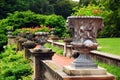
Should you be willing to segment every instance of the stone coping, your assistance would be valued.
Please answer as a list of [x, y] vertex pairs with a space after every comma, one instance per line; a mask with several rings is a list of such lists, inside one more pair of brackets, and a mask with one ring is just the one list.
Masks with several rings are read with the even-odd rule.
[[[64, 47], [65, 43], [55, 42], [53, 43], [59, 45], [60, 45]], [[68, 46], [67, 44], [67, 47], [71, 47], [73, 46], [69, 44]], [[46, 40], [51, 43], [52, 43], [52, 40]]]
[[103, 56], [113, 59], [119, 60], [120, 62], [120, 56], [115, 55], [102, 52], [96, 51], [97, 50], [93, 50], [89, 52], [92, 54], [94, 54]]
[[[63, 72], [63, 67], [53, 61], [50, 60], [42, 60], [43, 64], [46, 64], [44, 66], [47, 66], [47, 69], [49, 69], [50, 71], [52, 71], [52, 74], [57, 75], [54, 78], [58, 78], [53, 80], [115, 80], [115, 77], [111, 74], [110, 73], [106, 73], [106, 75], [77, 75], [77, 76], [70, 76], [70, 75], [68, 75], [65, 72]], [[59, 78], [60, 78], [60, 79]], [[61, 79], [62, 78], [62, 79]]]
[[67, 18], [90, 18], [95, 19], [93, 18], [97, 19], [96, 18], [102, 19], [102, 17], [98, 16], [70, 16]]

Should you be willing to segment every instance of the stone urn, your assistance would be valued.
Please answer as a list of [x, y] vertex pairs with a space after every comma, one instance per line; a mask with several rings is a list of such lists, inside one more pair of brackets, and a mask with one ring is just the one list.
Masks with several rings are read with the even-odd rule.
[[71, 16], [67, 18], [67, 20], [66, 25], [68, 29], [72, 35], [72, 40], [71, 44], [73, 45], [73, 54], [75, 53], [79, 53], [79, 57], [72, 62], [71, 65], [76, 68], [97, 68], [97, 65], [95, 64], [94, 63], [90, 58], [88, 55], [88, 53], [92, 50], [96, 50], [98, 45], [96, 41], [96, 37], [98, 32], [102, 29], [103, 25], [103, 22], [101, 17], [95, 16]]
[[67, 44], [71, 44], [69, 43], [72, 42], [72, 38], [64, 38], [64, 42]]
[[44, 44], [47, 42], [48, 36], [49, 33], [47, 32], [36, 32], [35, 34], [37, 37], [37, 43], [42, 47], [40, 48], [44, 48]]
[[49, 37], [50, 40], [58, 40], [59, 39], [58, 36], [54, 35], [55, 28], [51, 28], [50, 33], [51, 35]]

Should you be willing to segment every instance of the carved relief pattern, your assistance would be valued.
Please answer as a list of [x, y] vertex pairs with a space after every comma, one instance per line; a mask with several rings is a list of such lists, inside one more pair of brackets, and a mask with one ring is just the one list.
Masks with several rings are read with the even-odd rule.
[[84, 17], [86, 18], [81, 17], [83, 18], [79, 17], [71, 17], [73, 18], [68, 18], [67, 24], [68, 28], [68, 29], [73, 35], [73, 43], [79, 44], [77, 43], [79, 43], [83, 44], [86, 40], [87, 41], [90, 43], [94, 43], [92, 44], [96, 43], [94, 44], [98, 43], [96, 41], [97, 32], [101, 30], [103, 26], [102, 18], [98, 18], [94, 17], [93, 18], [89, 17]]

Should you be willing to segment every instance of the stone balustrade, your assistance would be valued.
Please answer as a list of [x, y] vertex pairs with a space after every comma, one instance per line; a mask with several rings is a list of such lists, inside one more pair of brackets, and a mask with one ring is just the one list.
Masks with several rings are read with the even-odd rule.
[[[91, 50], [89, 55], [94, 59], [108, 64], [112, 64], [116, 66], [120, 67], [120, 56], [113, 55], [106, 53], [101, 52], [94, 50], [92, 50], [92, 52]], [[72, 57], [73, 53], [72, 52], [72, 45], [69, 45], [69, 43], [66, 47], [64, 43], [60, 44], [59, 42], [54, 42], [53, 45], [56, 46], [64, 50], [64, 54], [65, 52], [64, 56], [68, 57]], [[51, 43], [53, 41], [48, 40], [48, 43]], [[61, 47], [62, 47], [63, 48], [61, 48]], [[64, 48], [65, 47], [67, 48]]]
[[[19, 41], [21, 40], [21, 37], [20, 37], [16, 39], [16, 43], [18, 46], [18, 50], [23, 50], [24, 48], [25, 52], [24, 50], [25, 56], [25, 58], [33, 60], [30, 62], [32, 62], [32, 66], [34, 71], [33, 76], [33, 80], [115, 80], [115, 77], [112, 75], [108, 73], [106, 74], [108, 75], [104, 76], [92, 75], [92, 77], [88, 76], [78, 75], [80, 76], [74, 76], [66, 74], [63, 70], [63, 67], [51, 60], [53, 55], [54, 55], [54, 52], [51, 51], [51, 49], [39, 49], [34, 47], [36, 46], [34, 42], [24, 39], [23, 41]], [[64, 56], [71, 57], [72, 55], [72, 45], [68, 44], [61, 43], [57, 42], [56, 41], [52, 43], [52, 41], [50, 40], [48, 40], [48, 43], [50, 43], [61, 48], [62, 49], [64, 49]]]

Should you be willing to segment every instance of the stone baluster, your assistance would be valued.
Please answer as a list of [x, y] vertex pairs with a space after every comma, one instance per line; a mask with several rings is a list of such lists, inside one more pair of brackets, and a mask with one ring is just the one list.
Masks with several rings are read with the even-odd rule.
[[[72, 57], [72, 45], [70, 45], [70, 42], [72, 42], [72, 39], [71, 38], [68, 38], [64, 39], [64, 51], [63, 55], [67, 57], [67, 55], [70, 57]], [[68, 46], [69, 46], [69, 47], [68, 48]]]

